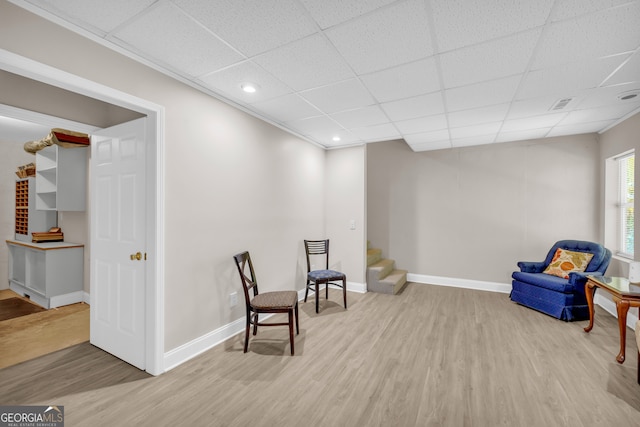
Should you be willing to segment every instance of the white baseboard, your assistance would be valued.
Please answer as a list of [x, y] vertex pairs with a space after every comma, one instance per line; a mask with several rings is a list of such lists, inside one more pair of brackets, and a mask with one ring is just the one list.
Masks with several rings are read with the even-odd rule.
[[511, 284], [506, 284], [502, 283], [481, 281], [466, 279], [451, 278], [447, 277], [425, 275], [413, 274], [409, 273], [407, 276], [407, 280], [411, 282], [436, 285], [487, 291], [503, 293], [511, 293]]
[[351, 292], [362, 293], [366, 293], [367, 291], [366, 283], [348, 282], [347, 283], [347, 290]]
[[84, 291], [77, 291], [61, 295], [55, 296], [50, 297], [49, 302], [49, 307], [54, 308], [72, 304], [78, 303], [83, 301], [84, 295]]
[[210, 349], [243, 331], [245, 326], [245, 318], [243, 317], [202, 336], [180, 346], [164, 354], [164, 370], [166, 372]]

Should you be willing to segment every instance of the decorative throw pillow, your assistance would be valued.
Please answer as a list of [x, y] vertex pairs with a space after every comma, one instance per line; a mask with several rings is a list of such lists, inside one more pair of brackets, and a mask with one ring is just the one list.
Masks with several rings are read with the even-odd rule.
[[578, 252], [566, 250], [558, 248], [555, 253], [550, 263], [543, 272], [544, 273], [567, 279], [570, 272], [583, 272], [593, 257], [593, 253]]

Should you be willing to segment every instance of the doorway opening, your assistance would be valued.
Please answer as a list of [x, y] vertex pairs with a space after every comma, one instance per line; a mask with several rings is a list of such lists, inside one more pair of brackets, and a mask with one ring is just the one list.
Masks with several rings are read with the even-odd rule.
[[[164, 256], [164, 209], [164, 177], [163, 164], [164, 142], [164, 111], [163, 107], [133, 96], [15, 54], [0, 48], [0, 69], [67, 92], [91, 98], [104, 103], [136, 112], [147, 117], [147, 135], [145, 153], [147, 161], [146, 178], [146, 194], [145, 198], [146, 208], [146, 243], [147, 261], [145, 265], [144, 305], [145, 323], [144, 370], [153, 375], [158, 375], [164, 372], [164, 271], [162, 260]], [[89, 227], [94, 226], [96, 213], [92, 212], [88, 219]], [[89, 182], [93, 179], [93, 172], [89, 170]]]

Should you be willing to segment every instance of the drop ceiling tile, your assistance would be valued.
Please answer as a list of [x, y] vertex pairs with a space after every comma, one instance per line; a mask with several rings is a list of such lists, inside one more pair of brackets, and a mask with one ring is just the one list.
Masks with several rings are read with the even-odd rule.
[[425, 116], [429, 116], [444, 113], [444, 108], [440, 93], [434, 93], [400, 100], [381, 104], [381, 106], [391, 120], [394, 121], [410, 119]]
[[550, 94], [558, 94], [562, 97], [571, 97], [576, 92], [597, 87], [628, 58], [628, 53], [594, 60], [587, 60], [563, 64], [555, 67], [532, 71], [527, 74], [518, 92], [517, 99], [533, 98]]
[[[200, 78], [205, 85], [215, 91], [232, 98], [241, 100], [247, 103], [253, 103], [281, 96], [292, 92], [289, 88], [260, 67], [250, 61], [244, 61], [217, 72], [206, 75]], [[253, 93], [244, 92], [241, 88], [242, 83], [250, 83], [258, 85], [257, 91]]]
[[608, 9], [572, 20], [553, 23], [542, 36], [533, 65], [536, 69], [548, 67], [557, 64], [591, 58], [597, 58], [626, 52], [634, 50], [640, 45], [640, 26], [638, 22], [640, 18], [640, 1], [620, 7]]
[[325, 131], [332, 133], [339, 132], [345, 130], [339, 124], [327, 116], [322, 116], [299, 119], [288, 122], [285, 124], [302, 134], [307, 135], [314, 133], [317, 133]]
[[409, 120], [397, 121], [395, 124], [398, 130], [404, 134], [409, 134], [422, 133], [445, 129], [447, 128], [447, 122], [445, 114], [438, 114], [433, 116], [421, 117]]
[[577, 104], [576, 109], [587, 109], [613, 105], [619, 105], [623, 103], [636, 103], [640, 102], [640, 97], [626, 101], [622, 101], [619, 96], [640, 90], [640, 84], [634, 83], [630, 83], [613, 86], [600, 87], [586, 92], [583, 100]]
[[416, 142], [410, 143], [406, 141], [407, 143], [414, 152], [430, 151], [444, 149], [448, 149], [452, 148], [451, 142], [448, 139], [446, 140], [431, 142]]
[[374, 104], [376, 102], [366, 89], [358, 79], [354, 78], [348, 80], [300, 92], [300, 95], [316, 106], [316, 107], [329, 114], [345, 110]]
[[350, 65], [359, 74], [373, 72], [416, 60], [433, 54], [428, 26], [428, 18], [423, 0], [410, 0], [397, 3], [390, 7], [379, 10], [330, 29], [325, 32], [327, 36]]
[[315, 0], [300, 0], [321, 28], [325, 29], [340, 23], [362, 15], [394, 2], [395, 0], [359, 0], [355, 1], [333, 0], [325, 0], [321, 1]]
[[504, 132], [512, 132], [522, 130], [527, 130], [543, 128], [549, 128], [557, 124], [565, 118], [570, 113], [551, 113], [539, 116], [522, 118], [518, 119], [506, 120], [503, 125], [501, 131]]
[[640, 107], [640, 103], [632, 103], [634, 104], [613, 105], [592, 109], [576, 110], [568, 114], [568, 116], [558, 124], [563, 126], [609, 120], [615, 120], [620, 119], [633, 112], [638, 110]]
[[380, 102], [386, 102], [432, 92], [439, 90], [440, 86], [437, 70], [435, 64], [435, 59], [431, 57], [370, 74], [361, 76], [361, 80], [373, 95]]
[[606, 86], [634, 82], [640, 90], [640, 49], [635, 54], [630, 57], [615, 73], [604, 82]]
[[446, 88], [451, 88], [523, 73], [526, 69], [540, 34], [541, 29], [529, 31], [487, 42], [481, 44], [452, 51], [440, 55], [444, 83]]
[[254, 61], [270, 72], [295, 90], [300, 91], [333, 83], [355, 77], [352, 71], [329, 42], [322, 35], [313, 35], [304, 39], [289, 44], [255, 57]]
[[117, 7], [113, 7], [114, 2], [106, 2], [103, 0], [67, 0], [63, 1], [55, 0], [31, 0], [30, 2], [41, 6], [51, 11], [55, 14], [64, 17], [68, 17], [82, 27], [89, 29], [94, 28], [103, 33], [108, 33], [115, 29], [115, 28], [141, 12], [157, 1], [155, 0], [117, 1]]
[[607, 128], [616, 122], [614, 120], [608, 120], [604, 121], [600, 121], [585, 123], [561, 126], [555, 126], [547, 135], [547, 137], [552, 137], [572, 135], [590, 133], [595, 133]]
[[376, 125], [359, 128], [350, 129], [350, 132], [356, 137], [367, 142], [374, 142], [397, 139], [401, 137], [401, 135], [393, 124], [389, 123], [378, 125]]
[[477, 125], [454, 128], [449, 129], [450, 134], [452, 139], [458, 139], [481, 136], [487, 135], [491, 135], [495, 136], [500, 129], [502, 122], [496, 122], [492, 123], [488, 123]]
[[487, 135], [471, 136], [463, 138], [452, 138], [451, 143], [452, 147], [465, 147], [481, 145], [485, 145], [494, 143], [496, 137], [496, 133], [494, 133]]
[[332, 114], [331, 117], [345, 128], [348, 129], [387, 123], [390, 121], [378, 105], [372, 106], [345, 111], [338, 113]]
[[612, 7], [618, 6], [629, 2], [631, 0], [583, 0], [579, 1], [573, 0], [557, 0], [550, 19], [555, 22], [556, 21], [570, 19], [595, 12]]
[[305, 37], [317, 32], [316, 24], [308, 15], [305, 9], [295, 0], [173, 0], [177, 5], [222, 39], [249, 57]]
[[496, 105], [473, 109], [454, 112], [448, 114], [448, 122], [451, 127], [459, 127], [500, 121], [504, 119], [507, 113], [510, 104], [506, 103]]
[[406, 135], [403, 136], [406, 142], [411, 145], [420, 144], [438, 143], [444, 141], [450, 142], [449, 141], [450, 138], [448, 130], [443, 130]]
[[170, 3], [161, 4], [120, 29], [114, 34], [116, 38], [124, 42], [135, 49], [150, 60], [166, 64], [175, 70], [179, 70], [190, 76], [197, 76], [239, 62], [243, 57], [205, 29], [194, 24], [193, 20], [180, 11], [177, 7]]
[[505, 36], [544, 25], [553, 4], [553, 0], [539, 0], [535, 1], [525, 0], [510, 1], [498, 0], [431, 0], [439, 51], [443, 52]]
[[551, 128], [543, 128], [526, 130], [505, 132], [500, 132], [497, 137], [495, 142], [498, 143], [518, 141], [525, 140], [531, 140], [543, 138], [547, 135]]
[[320, 111], [305, 100], [296, 94], [289, 94], [284, 96], [252, 104], [252, 107], [257, 111], [279, 122], [285, 122], [292, 121], [304, 118], [313, 117], [321, 115]]
[[448, 110], [453, 111], [465, 110], [509, 102], [513, 99], [520, 80], [522, 76], [510, 76], [512, 77], [503, 78], [452, 89], [445, 90], [446, 101]]

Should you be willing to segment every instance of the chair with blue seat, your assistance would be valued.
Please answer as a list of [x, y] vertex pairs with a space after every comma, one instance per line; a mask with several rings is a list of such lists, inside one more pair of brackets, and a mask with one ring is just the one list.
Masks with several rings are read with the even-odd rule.
[[[584, 320], [589, 318], [589, 311], [584, 289], [587, 279], [587, 275], [604, 275], [611, 259], [612, 253], [602, 245], [593, 242], [573, 240], [563, 240], [555, 243], [543, 262], [517, 262], [520, 271], [512, 273], [512, 290], [510, 296], [511, 300], [517, 303], [565, 321]], [[556, 266], [558, 254], [563, 256], [574, 253], [584, 254], [591, 257], [583, 271], [570, 271], [570, 263], [566, 263], [566, 277], [561, 277], [554, 272], [553, 268], [565, 269], [564, 264]]]
[[[307, 278], [304, 302], [307, 302], [308, 293], [310, 289], [315, 292], [315, 309], [317, 314], [319, 311], [319, 285], [325, 284], [326, 298], [328, 301], [328, 293], [329, 285], [333, 285], [342, 288], [345, 309], [347, 308], [346, 279], [346, 275], [341, 272], [329, 269], [329, 239], [323, 240], [304, 240], [307, 264]], [[324, 265], [324, 269], [312, 269], [312, 258], [319, 258]]]

